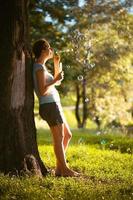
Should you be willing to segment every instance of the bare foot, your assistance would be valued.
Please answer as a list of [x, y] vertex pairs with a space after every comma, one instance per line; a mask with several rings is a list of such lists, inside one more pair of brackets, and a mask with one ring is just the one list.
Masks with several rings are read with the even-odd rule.
[[68, 168], [66, 168], [66, 169], [62, 171], [61, 175], [64, 177], [76, 177], [80, 176], [80, 174]]

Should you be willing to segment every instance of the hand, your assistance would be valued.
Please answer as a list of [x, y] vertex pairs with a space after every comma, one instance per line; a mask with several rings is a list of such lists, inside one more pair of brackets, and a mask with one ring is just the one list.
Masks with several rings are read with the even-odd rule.
[[58, 81], [62, 81], [64, 78], [64, 72], [62, 71], [56, 76], [55, 80]]

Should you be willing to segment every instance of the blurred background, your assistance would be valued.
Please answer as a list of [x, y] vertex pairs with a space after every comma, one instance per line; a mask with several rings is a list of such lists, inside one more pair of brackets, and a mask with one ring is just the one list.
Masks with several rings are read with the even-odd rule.
[[[58, 88], [61, 96], [61, 100], [65, 114], [71, 128], [88, 129], [98, 134], [105, 133], [121, 133], [125, 135], [132, 136], [133, 134], [133, 56], [132, 52], [133, 46], [133, 42], [132, 38], [133, 32], [133, 6], [131, 1], [123, 0], [109, 0], [111, 1], [101, 0], [98, 1], [94, 0], [73, 0], [69, 1], [53, 0], [32, 0], [30, 6], [30, 31], [31, 45], [39, 38], [46, 38], [54, 49], [61, 55], [61, 60], [65, 77], [62, 83]], [[40, 118], [38, 114], [38, 102], [35, 96], [35, 114], [37, 124], [44, 127], [47, 126]], [[50, 71], [53, 72], [53, 64], [52, 61], [47, 63]]]

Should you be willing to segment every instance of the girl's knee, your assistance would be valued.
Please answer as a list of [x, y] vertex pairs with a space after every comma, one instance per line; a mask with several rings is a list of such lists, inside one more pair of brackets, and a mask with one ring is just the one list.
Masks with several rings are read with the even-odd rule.
[[69, 132], [67, 131], [65, 135], [65, 138], [66, 136], [67, 140], [69, 140], [73, 137], [72, 136], [71, 132]]

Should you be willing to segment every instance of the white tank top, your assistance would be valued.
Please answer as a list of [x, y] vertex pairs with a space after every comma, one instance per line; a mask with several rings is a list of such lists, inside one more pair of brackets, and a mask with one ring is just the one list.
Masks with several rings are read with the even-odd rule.
[[43, 69], [46, 77], [46, 83], [49, 83], [55, 78], [51, 75], [53, 74], [50, 74], [44, 65], [36, 63], [34, 63], [33, 66], [33, 77], [34, 85], [34, 89], [39, 101], [39, 104], [49, 103], [56, 102], [60, 102], [60, 97], [58, 92], [54, 85], [49, 88], [48, 93], [48, 94], [41, 96], [40, 97], [37, 83], [36, 75], [36, 71], [40, 69]]

